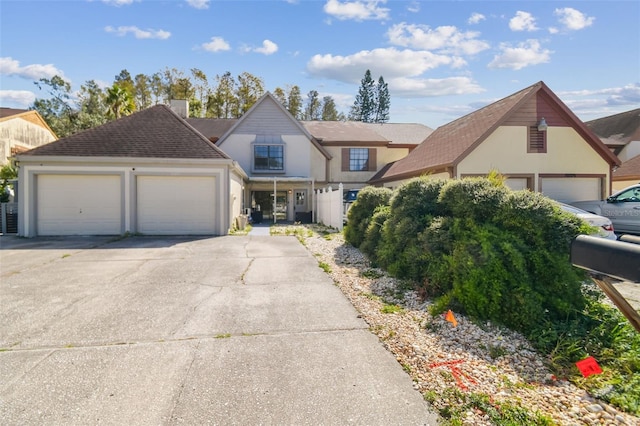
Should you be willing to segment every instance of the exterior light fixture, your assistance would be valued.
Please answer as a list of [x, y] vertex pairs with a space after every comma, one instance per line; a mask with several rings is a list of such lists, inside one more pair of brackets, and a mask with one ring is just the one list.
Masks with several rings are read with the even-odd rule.
[[538, 125], [538, 131], [546, 131], [548, 127], [548, 126], [544, 118], [545, 117], [542, 117], [539, 122]]

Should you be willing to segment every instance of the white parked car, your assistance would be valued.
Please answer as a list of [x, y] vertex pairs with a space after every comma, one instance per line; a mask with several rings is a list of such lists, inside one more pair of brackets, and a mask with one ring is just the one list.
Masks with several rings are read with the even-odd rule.
[[617, 239], [612, 222], [606, 217], [594, 214], [581, 209], [574, 206], [558, 202], [558, 204], [563, 211], [576, 215], [591, 225], [597, 228], [597, 230], [594, 236], [615, 240]]

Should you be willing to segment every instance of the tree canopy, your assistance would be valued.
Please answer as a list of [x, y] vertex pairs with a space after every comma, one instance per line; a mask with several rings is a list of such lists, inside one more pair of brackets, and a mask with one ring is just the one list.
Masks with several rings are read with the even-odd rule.
[[[72, 92], [70, 83], [59, 76], [41, 79], [35, 83], [40, 90], [47, 93], [48, 97], [38, 97], [30, 108], [38, 111], [56, 134], [62, 137], [96, 126], [157, 104], [168, 104], [173, 99], [186, 99], [189, 103], [189, 114], [193, 117], [220, 118], [241, 118], [265, 92], [264, 79], [246, 72], [234, 77], [229, 71], [211, 77], [198, 68], [191, 68], [188, 74], [179, 69], [167, 67], [151, 75], [137, 74], [133, 78], [131, 73], [125, 69], [115, 76], [111, 86], [102, 87], [94, 80], [87, 81], [76, 94]], [[345, 114], [338, 111], [335, 100], [330, 96], [321, 97], [317, 90], [308, 91], [307, 100], [303, 101], [300, 86], [288, 84], [285, 88], [277, 87], [272, 91], [273, 95], [294, 118], [302, 120], [347, 121]], [[349, 115], [348, 119], [369, 122], [384, 122], [389, 120], [389, 93], [382, 77], [375, 83], [368, 69]]]

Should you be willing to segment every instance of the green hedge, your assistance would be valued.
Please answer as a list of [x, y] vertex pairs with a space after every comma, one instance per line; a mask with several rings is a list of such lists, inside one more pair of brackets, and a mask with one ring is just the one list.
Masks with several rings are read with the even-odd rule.
[[414, 179], [396, 189], [391, 198], [380, 187], [363, 190], [350, 211], [348, 225], [345, 231], [346, 240], [366, 253], [374, 264], [383, 268], [395, 277], [411, 280], [422, 293], [435, 299], [439, 309], [455, 308], [481, 320], [489, 320], [500, 323], [526, 334], [538, 329], [541, 324], [575, 314], [584, 308], [585, 302], [581, 289], [585, 274], [569, 263], [569, 249], [572, 238], [590, 229], [575, 216], [562, 212], [556, 203], [540, 194], [527, 191], [511, 191], [495, 176], [491, 178], [470, 178], [445, 181], [425, 177]]

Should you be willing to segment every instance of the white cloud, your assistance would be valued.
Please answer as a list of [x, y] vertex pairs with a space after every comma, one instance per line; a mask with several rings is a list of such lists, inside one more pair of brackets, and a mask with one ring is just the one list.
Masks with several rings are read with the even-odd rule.
[[171, 36], [170, 32], [162, 30], [151, 30], [153, 29], [142, 30], [135, 26], [120, 26], [116, 28], [111, 26], [108, 26], [104, 28], [106, 32], [115, 34], [122, 37], [130, 33], [134, 35], [135, 38], [140, 39], [159, 39], [163, 40], [167, 39]]
[[487, 19], [486, 18], [486, 17], [482, 14], [475, 12], [469, 17], [468, 22], [470, 24], [477, 24], [482, 21]]
[[389, 18], [389, 9], [387, 8], [378, 7], [379, 3], [385, 4], [387, 0], [375, 1], [349, 1], [341, 2], [338, 0], [328, 0], [324, 6], [324, 12], [340, 20], [353, 20], [357, 21], [370, 20], [385, 20]]
[[592, 25], [595, 20], [595, 17], [588, 17], [581, 12], [575, 9], [568, 7], [554, 10], [554, 14], [559, 17], [559, 22], [563, 25], [565, 29], [570, 30], [579, 30], [583, 29]]
[[140, 0], [102, 0], [104, 4], [115, 6], [117, 7], [129, 5], [137, 1], [142, 1]]
[[463, 32], [459, 30], [454, 26], [442, 26], [432, 29], [428, 26], [424, 25], [408, 24], [403, 22], [392, 26], [388, 31], [387, 36], [392, 44], [405, 47], [428, 50], [438, 50], [442, 53], [451, 53], [467, 55], [473, 55], [489, 48], [489, 43], [478, 39], [480, 33], [469, 31]]
[[515, 16], [509, 21], [509, 28], [513, 31], [530, 31], [528, 32], [539, 30], [535, 23], [535, 18], [530, 13], [522, 11], [517, 11]]
[[36, 96], [33, 92], [29, 91], [19, 90], [0, 90], [0, 104], [6, 107], [19, 108], [26, 108], [33, 104], [36, 98]]
[[201, 44], [201, 47], [205, 50], [210, 52], [214, 52], [227, 51], [231, 49], [230, 45], [221, 37], [212, 37], [210, 42]]
[[33, 64], [24, 66], [20, 66], [20, 62], [10, 57], [2, 57], [0, 60], [0, 75], [15, 76], [32, 80], [40, 80], [41, 78], [45, 78], [49, 79], [57, 75], [64, 78], [64, 73], [52, 64]]
[[547, 49], [542, 49], [539, 40], [531, 39], [524, 42], [519, 43], [516, 47], [512, 47], [509, 43], [501, 43], [500, 47], [501, 53], [494, 56], [493, 60], [488, 65], [489, 68], [509, 68], [514, 70], [518, 70], [529, 66], [550, 62], [550, 56], [553, 52]]
[[418, 76], [429, 70], [442, 66], [459, 66], [458, 58], [453, 58], [449, 56], [436, 54], [426, 51], [416, 51], [408, 49], [400, 50], [393, 48], [380, 48], [369, 51], [361, 51], [349, 56], [336, 56], [329, 54], [322, 55], [318, 54], [313, 56], [307, 64], [308, 73], [321, 77], [351, 83], [359, 84], [363, 74], [363, 70], [370, 69], [373, 75], [382, 75], [386, 79]]
[[569, 96], [592, 97], [600, 97], [604, 100], [598, 101], [604, 104], [612, 106], [621, 105], [636, 105], [640, 104], [640, 83], [636, 83], [634, 84], [629, 84], [622, 87], [608, 88], [593, 90], [570, 91], [558, 92], [558, 96]]
[[263, 41], [263, 43], [262, 47], [253, 49], [254, 52], [259, 53], [266, 55], [270, 55], [273, 54], [278, 51], [278, 45], [268, 39]]
[[208, 9], [210, 0], [186, 0], [187, 4], [192, 7], [198, 9]]
[[416, 13], [420, 11], [420, 3], [417, 1], [413, 1], [407, 6], [407, 10], [412, 13]]
[[406, 98], [431, 97], [454, 95], [474, 94], [484, 92], [484, 89], [468, 77], [450, 77], [452, 78], [437, 79], [405, 78], [385, 79], [389, 87], [390, 92], [395, 96]]
[[559, 29], [555, 27], [550, 27], [549, 26], [548, 31], [551, 34], [555, 34], [559, 33]]

